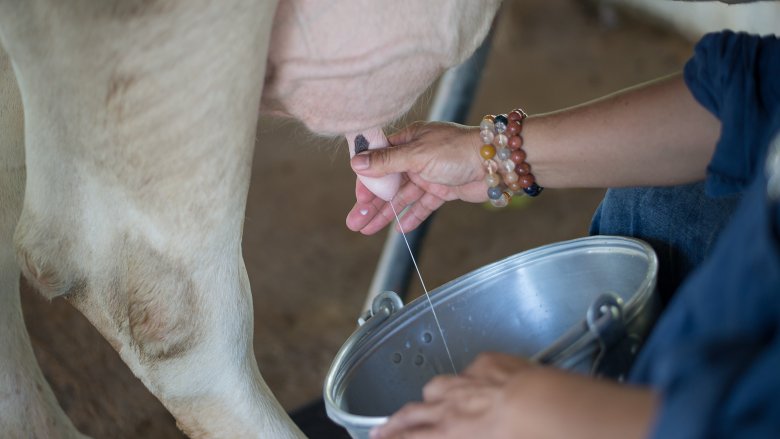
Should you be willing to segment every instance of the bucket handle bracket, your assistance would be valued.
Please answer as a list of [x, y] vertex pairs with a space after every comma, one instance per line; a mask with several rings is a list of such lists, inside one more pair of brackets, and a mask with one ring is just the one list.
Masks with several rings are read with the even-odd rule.
[[400, 310], [404, 305], [402, 300], [398, 294], [392, 291], [383, 291], [374, 297], [371, 307], [362, 313], [358, 318], [358, 323], [361, 327], [376, 315], [383, 315], [382, 321]]
[[587, 310], [586, 319], [588, 329], [597, 339], [603, 345], [609, 345], [618, 337], [620, 337], [624, 329], [624, 307], [622, 298], [613, 293], [604, 293], [597, 297]]
[[[546, 349], [533, 356], [532, 360], [545, 364], [552, 365], [562, 368], [572, 367], [582, 361], [595, 351], [596, 357], [591, 370], [592, 375], [598, 370], [608, 347], [621, 337], [625, 330], [624, 313], [624, 303], [621, 297], [610, 292], [599, 295], [588, 307], [583, 325], [573, 328], [563, 335], [554, 343]], [[594, 341], [597, 345], [595, 350], [593, 345]]]
[[608, 349], [611, 346], [621, 337], [625, 335], [624, 304], [622, 298], [612, 292], [603, 294], [596, 298], [588, 309], [586, 316], [586, 322], [589, 332], [593, 335], [599, 346], [597, 356], [593, 363], [590, 374], [594, 375], [598, 373]]

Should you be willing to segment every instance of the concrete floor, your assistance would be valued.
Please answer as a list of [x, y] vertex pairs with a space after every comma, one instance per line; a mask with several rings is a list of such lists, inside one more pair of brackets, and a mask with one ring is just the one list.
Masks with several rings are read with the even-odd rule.
[[[369, 238], [346, 230], [344, 219], [353, 201], [354, 178], [348, 166], [346, 143], [340, 139], [323, 139], [311, 135], [295, 123], [262, 119], [246, 218], [244, 252], [254, 294], [255, 348], [262, 373], [283, 405], [291, 410], [320, 396], [322, 381], [335, 353], [354, 328], [385, 238], [385, 232]], [[469, 121], [476, 124], [484, 113], [504, 112], [518, 105], [533, 114], [570, 106], [637, 83], [679, 70], [690, 55], [691, 44], [678, 36], [637, 20], [587, 6], [576, 0], [507, 1], [498, 23], [494, 45]], [[63, 407], [80, 430], [97, 438], [181, 438], [174, 421], [154, 397], [149, 394], [95, 330], [63, 301], [47, 302], [26, 289], [22, 292], [25, 314], [36, 354]], [[588, 221], [603, 192], [599, 190], [547, 190], [542, 196], [519, 207], [496, 211], [477, 205], [451, 203], [442, 209], [430, 228], [419, 263], [429, 289], [495, 260], [540, 245], [587, 235]], [[424, 97], [406, 120], [395, 125], [424, 117], [430, 95]], [[420, 294], [416, 283], [411, 294]]]

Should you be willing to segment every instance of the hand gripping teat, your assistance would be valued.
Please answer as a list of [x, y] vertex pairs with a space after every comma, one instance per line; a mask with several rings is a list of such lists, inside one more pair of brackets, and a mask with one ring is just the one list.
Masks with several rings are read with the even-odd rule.
[[[388, 147], [389, 144], [381, 128], [373, 128], [362, 132], [356, 133], [346, 134], [349, 148], [350, 159], [356, 154], [364, 151]], [[401, 178], [400, 174], [396, 173], [377, 178], [357, 175], [361, 181], [372, 193], [386, 201], [390, 201], [396, 194], [400, 186]]]

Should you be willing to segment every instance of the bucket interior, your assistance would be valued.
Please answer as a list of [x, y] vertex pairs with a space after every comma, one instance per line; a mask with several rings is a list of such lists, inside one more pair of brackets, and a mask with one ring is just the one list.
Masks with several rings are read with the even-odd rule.
[[[584, 321], [586, 311], [595, 298], [606, 292], [617, 294], [624, 300], [626, 319], [633, 319], [644, 310], [642, 305], [654, 291], [656, 270], [655, 256], [647, 246], [633, 240], [596, 240], [589, 238], [583, 243], [569, 242], [519, 254], [472, 272], [432, 291], [431, 298], [457, 370], [464, 370], [480, 352], [492, 351], [530, 357], [552, 344], [568, 330]], [[357, 416], [388, 416], [408, 402], [421, 400], [422, 387], [435, 375], [454, 372], [427, 300], [421, 296], [391, 316], [344, 357], [342, 364], [335, 365], [337, 375], [331, 396], [341, 410]]]

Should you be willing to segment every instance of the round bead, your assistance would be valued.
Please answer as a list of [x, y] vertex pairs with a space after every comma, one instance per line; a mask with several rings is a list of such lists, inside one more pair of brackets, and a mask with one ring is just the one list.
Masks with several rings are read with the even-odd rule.
[[494, 125], [493, 121], [486, 118], [481, 121], [480, 126], [480, 130], [483, 131], [488, 130], [492, 131], [494, 129]]
[[498, 115], [494, 117], [494, 122], [497, 126], [499, 123], [503, 124], [504, 128], [506, 128], [506, 124], [508, 123], [508, 120], [506, 115]]
[[496, 154], [496, 150], [494, 146], [490, 144], [484, 144], [480, 149], [480, 154], [482, 158], [488, 160], [488, 159], [492, 159], [495, 155]]
[[513, 181], [515, 182], [507, 183], [508, 188], [514, 192], [522, 191], [523, 189], [519, 181]]
[[510, 149], [515, 150], [520, 149], [522, 146], [523, 142], [522, 137], [518, 135], [515, 135], [510, 137], [507, 145]]
[[512, 151], [509, 158], [516, 164], [518, 164], [523, 163], [526, 157], [525, 151], [521, 150], [515, 150], [513, 151]]
[[488, 194], [489, 199], [494, 200], [500, 199], [503, 193], [502, 189], [499, 187], [489, 187], [487, 191], [487, 196]]
[[496, 199], [491, 199], [490, 201], [493, 206], [499, 208], [506, 207], [508, 204], [511, 198], [511, 194], [507, 193], [509, 192], [505, 192], [501, 194], [500, 198]]
[[528, 187], [523, 189], [524, 192], [529, 196], [533, 197], [537, 196], [543, 191], [543, 187], [542, 187], [535, 183], [533, 183]]
[[524, 189], [527, 188], [532, 187], [530, 186], [534, 184], [534, 178], [531, 174], [527, 174], [525, 175], [521, 175], [518, 180], [521, 185]]
[[509, 121], [519, 121], [523, 119], [522, 114], [521, 112], [517, 110], [513, 110], [513, 111], [509, 113], [507, 117]]
[[495, 116], [493, 115], [486, 115], [482, 118], [491, 122], [494, 122]]
[[499, 166], [497, 162], [494, 160], [490, 159], [484, 161], [484, 165], [488, 171], [488, 173], [494, 173], [498, 171]]
[[506, 147], [508, 144], [508, 138], [505, 133], [500, 133], [496, 135], [495, 136], [493, 142], [494, 145], [500, 148]]
[[490, 187], [495, 187], [499, 185], [501, 180], [499, 175], [495, 173], [490, 173], [485, 177], [485, 181], [489, 188]]
[[498, 120], [496, 120], [494, 124], [496, 133], [504, 133], [506, 130], [506, 123]]
[[526, 175], [530, 173], [530, 164], [529, 166], [527, 162], [522, 162], [517, 164], [514, 171], [519, 175]]
[[491, 130], [481, 130], [480, 133], [480, 137], [483, 143], [487, 144], [491, 144], [493, 142], [494, 136], [494, 132]]
[[508, 159], [501, 162], [501, 167], [504, 172], [514, 172], [516, 165], [514, 162], [509, 159]]
[[502, 161], [509, 159], [512, 153], [513, 152], [508, 149], [503, 147], [498, 149], [496, 155], [497, 159], [501, 160]]
[[519, 180], [519, 176], [514, 172], [507, 172], [503, 177], [504, 182], [508, 185], [511, 183], [518, 182]]
[[507, 125], [506, 131], [507, 135], [512, 136], [516, 135], [520, 133], [522, 129], [522, 125], [517, 121], [510, 121]]

